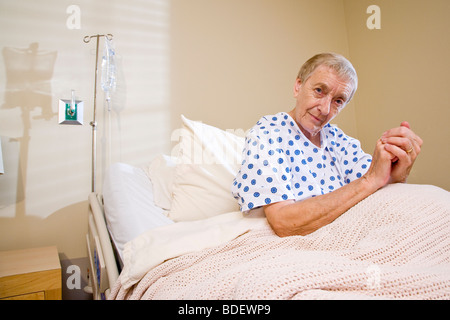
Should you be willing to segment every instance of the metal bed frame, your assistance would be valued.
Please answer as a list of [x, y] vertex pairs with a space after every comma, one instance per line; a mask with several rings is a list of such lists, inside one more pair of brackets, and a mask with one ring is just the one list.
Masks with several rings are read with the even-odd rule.
[[89, 194], [88, 234], [86, 235], [90, 269], [89, 270], [89, 285], [83, 289], [89, 293], [93, 293], [93, 300], [104, 300], [108, 298], [112, 287], [118, 279], [120, 270], [120, 264], [115, 253], [114, 246], [109, 235], [105, 220], [102, 197], [98, 194], [93, 192]]

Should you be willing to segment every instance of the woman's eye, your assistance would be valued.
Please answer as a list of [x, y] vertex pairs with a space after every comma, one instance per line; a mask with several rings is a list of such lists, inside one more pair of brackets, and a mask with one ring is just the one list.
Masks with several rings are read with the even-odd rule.
[[315, 92], [321, 94], [322, 93], [322, 89], [321, 88], [317, 88], [316, 87]]
[[341, 99], [339, 99], [335, 100], [335, 101], [337, 108], [341, 109], [342, 108], [345, 106], [345, 101]]

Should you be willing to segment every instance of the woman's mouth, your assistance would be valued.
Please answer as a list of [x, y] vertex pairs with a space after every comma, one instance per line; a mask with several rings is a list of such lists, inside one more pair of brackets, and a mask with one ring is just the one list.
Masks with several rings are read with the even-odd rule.
[[319, 118], [310, 113], [309, 113], [313, 121], [319, 123], [317, 124], [321, 124], [323, 121]]

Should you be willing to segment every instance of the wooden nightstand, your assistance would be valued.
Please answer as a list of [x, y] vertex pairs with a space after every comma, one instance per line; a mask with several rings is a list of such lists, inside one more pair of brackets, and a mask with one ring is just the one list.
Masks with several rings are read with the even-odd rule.
[[0, 299], [27, 300], [60, 300], [62, 292], [61, 267], [58, 255], [57, 247], [48, 247], [0, 252]]

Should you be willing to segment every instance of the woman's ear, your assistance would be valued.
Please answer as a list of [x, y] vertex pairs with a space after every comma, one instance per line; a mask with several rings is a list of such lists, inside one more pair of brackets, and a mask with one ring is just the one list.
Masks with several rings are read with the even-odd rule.
[[298, 78], [297, 77], [294, 87], [294, 97], [297, 97], [298, 94], [301, 86], [302, 84], [301, 80]]

